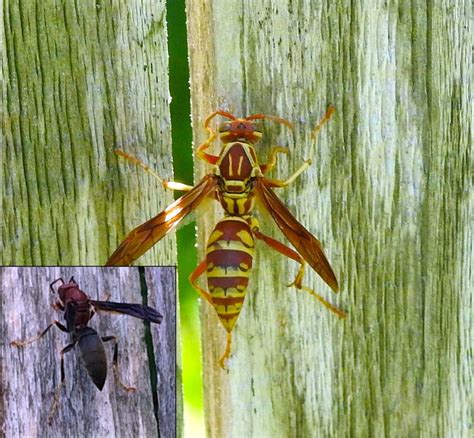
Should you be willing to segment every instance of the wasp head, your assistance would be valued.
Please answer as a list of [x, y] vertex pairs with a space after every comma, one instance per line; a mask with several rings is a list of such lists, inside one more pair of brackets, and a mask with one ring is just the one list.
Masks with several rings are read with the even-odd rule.
[[250, 121], [243, 118], [236, 118], [236, 119], [222, 123], [219, 125], [218, 131], [219, 137], [223, 143], [228, 143], [236, 141], [243, 141], [254, 144], [258, 142], [262, 136], [262, 132], [255, 127], [254, 123]]

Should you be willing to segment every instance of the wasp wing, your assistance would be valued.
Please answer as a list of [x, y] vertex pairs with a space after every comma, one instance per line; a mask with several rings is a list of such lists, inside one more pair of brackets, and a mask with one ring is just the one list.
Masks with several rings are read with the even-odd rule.
[[253, 182], [257, 200], [261, 202], [286, 237], [305, 260], [331, 288], [335, 292], [339, 292], [339, 287], [336, 277], [325, 255], [320, 242], [305, 228], [302, 226], [267, 184], [265, 177], [259, 177]]
[[142, 255], [170, 231], [180, 223], [182, 219], [192, 211], [208, 196], [216, 189], [218, 182], [217, 176], [211, 175], [206, 175], [195, 187], [174, 202], [158, 215], [132, 230], [125, 239], [106, 262], [106, 266], [124, 266], [129, 265]]
[[162, 320], [162, 315], [158, 311], [151, 307], [144, 305], [139, 304], [121, 303], [116, 302], [102, 301], [90, 300], [91, 305], [93, 306], [95, 310], [102, 311], [114, 312], [128, 315], [144, 320], [159, 324]]

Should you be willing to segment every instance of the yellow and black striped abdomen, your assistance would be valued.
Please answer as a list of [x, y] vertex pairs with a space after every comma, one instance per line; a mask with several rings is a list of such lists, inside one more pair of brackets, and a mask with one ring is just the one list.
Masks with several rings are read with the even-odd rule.
[[254, 250], [254, 240], [252, 232], [246, 220], [236, 216], [228, 216], [218, 222], [210, 236], [206, 251], [207, 277], [208, 289], [211, 295], [212, 301], [219, 318], [227, 331], [231, 331], [241, 310], [244, 300], [251, 270]]

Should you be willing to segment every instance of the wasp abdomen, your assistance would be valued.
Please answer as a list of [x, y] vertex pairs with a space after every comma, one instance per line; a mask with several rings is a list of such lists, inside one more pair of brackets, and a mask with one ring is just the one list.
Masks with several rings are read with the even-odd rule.
[[246, 220], [235, 216], [228, 216], [218, 222], [210, 236], [206, 251], [207, 277], [208, 289], [211, 295], [213, 304], [220, 320], [228, 332], [231, 331], [240, 313], [244, 300], [251, 270], [254, 248], [254, 239], [251, 229]]
[[77, 344], [80, 350], [82, 360], [92, 380], [99, 390], [102, 390], [107, 376], [107, 362], [103, 343], [96, 331], [89, 327], [76, 330]]

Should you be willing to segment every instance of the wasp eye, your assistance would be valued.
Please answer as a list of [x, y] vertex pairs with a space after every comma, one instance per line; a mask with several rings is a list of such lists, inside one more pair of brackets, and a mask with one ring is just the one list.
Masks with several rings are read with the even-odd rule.
[[218, 129], [219, 132], [228, 132], [230, 128], [230, 125], [227, 123], [220, 125]]

